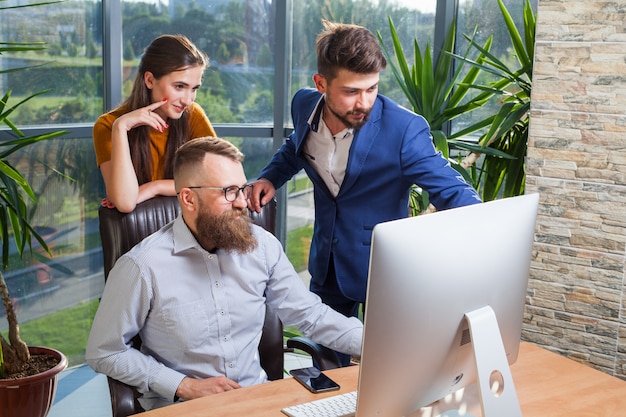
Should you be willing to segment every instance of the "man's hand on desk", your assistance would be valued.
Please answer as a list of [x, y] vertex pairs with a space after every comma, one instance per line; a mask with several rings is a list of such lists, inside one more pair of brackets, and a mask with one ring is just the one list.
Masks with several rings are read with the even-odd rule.
[[177, 397], [184, 400], [189, 400], [236, 389], [241, 387], [237, 382], [223, 376], [204, 379], [198, 379], [187, 377], [183, 379], [177, 389], [176, 394]]

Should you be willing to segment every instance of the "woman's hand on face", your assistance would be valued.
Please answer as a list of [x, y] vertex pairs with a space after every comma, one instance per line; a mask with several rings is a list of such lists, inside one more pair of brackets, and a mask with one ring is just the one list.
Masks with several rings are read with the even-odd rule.
[[129, 131], [136, 127], [144, 125], [149, 126], [161, 132], [169, 126], [166, 122], [155, 110], [159, 108], [167, 102], [167, 98], [163, 100], [135, 110], [120, 116], [114, 123], [126, 131]]

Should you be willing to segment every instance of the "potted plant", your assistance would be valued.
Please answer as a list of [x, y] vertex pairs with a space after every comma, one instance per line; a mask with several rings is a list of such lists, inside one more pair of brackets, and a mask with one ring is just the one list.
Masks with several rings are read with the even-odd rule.
[[[29, 145], [63, 135], [66, 131], [59, 131], [41, 135], [27, 136], [11, 121], [10, 116], [20, 105], [46, 92], [42, 91], [31, 95], [14, 104], [11, 100], [11, 89], [0, 96], [0, 125], [7, 126], [7, 134], [11, 139], [0, 143], [0, 236], [2, 252], [2, 268], [0, 268], [0, 294], [9, 325], [8, 340], [0, 335], [0, 417], [44, 417], [52, 404], [56, 388], [57, 374], [67, 367], [67, 359], [61, 352], [45, 347], [28, 346], [21, 340], [15, 310], [2, 272], [9, 264], [9, 247], [14, 243], [20, 256], [27, 247], [32, 250], [33, 238], [38, 242], [41, 248], [49, 253], [48, 245], [29, 221], [28, 211], [28, 203], [36, 201], [36, 197], [27, 180], [9, 160], [9, 156]], [[21, 52], [43, 50], [47, 46], [42, 42], [0, 42], [0, 54], [10, 52]], [[12, 8], [37, 6], [59, 2], [48, 2], [17, 6], [0, 7], [0, 11]], [[14, 71], [24, 70], [29, 66], [0, 70], [0, 75]]]

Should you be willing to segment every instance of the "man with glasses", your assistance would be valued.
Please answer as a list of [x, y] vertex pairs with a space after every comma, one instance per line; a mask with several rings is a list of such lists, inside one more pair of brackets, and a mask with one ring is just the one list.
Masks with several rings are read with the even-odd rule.
[[[324, 21], [324, 30], [316, 39], [318, 73], [313, 76], [316, 89], [303, 88], [294, 95], [291, 107], [294, 131], [259, 175], [259, 180], [254, 183], [251, 208], [257, 211], [274, 196], [276, 190], [303, 169], [314, 185], [315, 224], [309, 256], [310, 289], [321, 297], [324, 302], [345, 315], [356, 316], [366, 297], [370, 244], [373, 227], [379, 223], [406, 217], [408, 213], [408, 201], [411, 185], [416, 184], [429, 193], [430, 200], [438, 210], [442, 210], [481, 202], [478, 195], [434, 148], [429, 127], [426, 120], [378, 93], [379, 75], [387, 64], [377, 39], [369, 30], [361, 26]], [[343, 356], [344, 364], [351, 358]]]
[[[120, 258], [110, 272], [88, 341], [86, 360], [93, 369], [133, 386], [144, 394], [140, 400], [145, 409], [166, 405], [178, 399], [187, 400], [264, 382], [268, 379], [259, 362], [258, 347], [267, 305], [274, 310], [285, 325], [298, 327], [303, 334], [321, 344], [352, 355], [360, 356], [362, 325], [357, 319], [350, 319], [334, 311], [307, 289], [287, 258], [280, 243], [272, 234], [253, 224], [247, 216], [247, 204], [253, 186], [247, 184], [241, 161], [243, 156], [235, 146], [219, 138], [198, 138], [185, 143], [175, 154], [174, 181], [182, 214], [175, 220], [144, 240]], [[130, 340], [139, 333], [142, 339], [141, 351], [130, 347]]]

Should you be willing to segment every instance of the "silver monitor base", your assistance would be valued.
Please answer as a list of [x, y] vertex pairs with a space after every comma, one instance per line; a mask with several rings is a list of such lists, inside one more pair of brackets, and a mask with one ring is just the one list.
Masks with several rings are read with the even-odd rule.
[[495, 313], [491, 307], [486, 306], [465, 314], [469, 325], [475, 360], [477, 375], [477, 382], [483, 417], [523, 417], [521, 412], [505, 350], [503, 344]]

